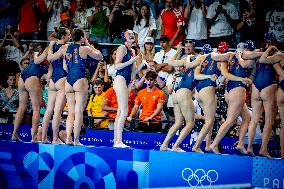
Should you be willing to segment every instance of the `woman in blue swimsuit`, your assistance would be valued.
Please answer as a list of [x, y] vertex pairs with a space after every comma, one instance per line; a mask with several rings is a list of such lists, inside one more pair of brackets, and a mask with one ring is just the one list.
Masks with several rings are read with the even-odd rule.
[[[49, 84], [48, 91], [48, 102], [45, 114], [43, 119], [42, 126], [42, 134], [41, 139], [43, 143], [51, 143], [47, 138], [47, 132], [52, 114], [53, 114], [52, 126], [53, 134], [53, 139], [52, 143], [55, 144], [62, 143], [62, 141], [58, 138], [59, 126], [62, 111], [66, 103], [65, 88], [65, 84], [67, 73], [63, 68], [63, 57], [60, 57], [59, 59], [52, 61], [50, 66], [52, 74]], [[50, 46], [50, 50], [54, 53], [57, 51], [70, 40], [71, 35], [69, 29], [62, 29], [57, 32], [57, 36], [58, 40], [54, 45]]]
[[114, 125], [114, 147], [123, 148], [129, 147], [122, 142], [122, 134], [124, 126], [128, 113], [128, 105], [129, 91], [128, 87], [132, 79], [133, 73], [135, 67], [138, 68], [135, 63], [139, 57], [141, 63], [141, 55], [139, 52], [139, 56], [135, 56], [135, 51], [131, 47], [135, 41], [135, 37], [133, 31], [129, 30], [125, 30], [127, 31], [122, 32], [122, 38], [124, 41], [124, 45], [119, 46], [117, 50], [115, 62], [116, 76], [114, 80], [113, 86], [115, 91], [117, 95], [117, 99], [118, 105], [117, 114]]
[[179, 85], [175, 91], [175, 93], [172, 93], [174, 108], [175, 122], [169, 130], [167, 135], [163, 143], [160, 148], [161, 152], [162, 151], [168, 150], [169, 143], [174, 135], [177, 131], [182, 125], [185, 119], [186, 124], [180, 133], [177, 140], [172, 148], [172, 150], [179, 152], [185, 151], [179, 147], [182, 142], [192, 129], [195, 123], [194, 114], [195, 116], [194, 105], [192, 99], [192, 95], [195, 87], [194, 72], [194, 68], [199, 65], [199, 59], [196, 60], [197, 55], [188, 55], [180, 60], [175, 60], [180, 53], [182, 49], [179, 43], [175, 56], [173, 56], [172, 60], [168, 62], [169, 65], [176, 67], [185, 66], [186, 70]]
[[[251, 121], [249, 125], [249, 138], [247, 150], [248, 154], [254, 156], [253, 147], [252, 147], [257, 125], [259, 121], [260, 117], [262, 113], [262, 107], [264, 108], [265, 116], [265, 122], [263, 132], [261, 150], [260, 148], [259, 155], [270, 157], [267, 149], [267, 145], [271, 134], [272, 129], [272, 125], [276, 114], [276, 97], [277, 87], [276, 72], [273, 65], [262, 63], [258, 60], [256, 64], [256, 74], [255, 72], [252, 88], [251, 100], [252, 108], [252, 117]], [[276, 41], [275, 35], [271, 33], [266, 33], [264, 39], [265, 48], [261, 49], [261, 52], [266, 52], [262, 54], [267, 53], [267, 48], [275, 43]]]
[[42, 98], [42, 95], [40, 79], [43, 75], [47, 73], [48, 69], [48, 62], [46, 61], [48, 48], [47, 46], [44, 51], [36, 52], [34, 54], [34, 60], [31, 60], [30, 64], [23, 70], [20, 77], [18, 82], [19, 98], [19, 107], [16, 114], [14, 124], [14, 128], [11, 140], [19, 141], [20, 140], [17, 134], [20, 125], [23, 117], [26, 111], [29, 99], [30, 98], [32, 105], [33, 114], [32, 119], [32, 125], [31, 134], [32, 138], [31, 142], [35, 142], [38, 140], [36, 136], [37, 136], [38, 127], [39, 125], [40, 115], [39, 110], [40, 112], [40, 106]]
[[[102, 60], [103, 58], [101, 52], [90, 45], [85, 37], [84, 31], [80, 29], [76, 29], [73, 33], [72, 37], [74, 42], [69, 45], [63, 46], [54, 54], [50, 49], [48, 59], [52, 61], [56, 60], [63, 56], [64, 56], [66, 64], [64, 67], [67, 71], [67, 79], [65, 83], [65, 89], [68, 106], [68, 115], [66, 125], [67, 138], [66, 139], [66, 144], [82, 145], [79, 141], [79, 136], [82, 124], [83, 124], [83, 112], [85, 108], [87, 100], [88, 92], [88, 83], [86, 69], [88, 56], [98, 60]], [[72, 129], [74, 133], [74, 142], [72, 142]], [[51, 42], [51, 46], [54, 44], [54, 42]], [[83, 46], [82, 44], [86, 44]]]
[[[219, 154], [218, 145], [221, 140], [232, 126], [235, 122], [238, 116], [241, 115], [242, 119], [241, 131], [240, 132], [238, 146], [235, 148], [246, 155], [246, 150], [244, 147], [244, 137], [246, 133], [250, 120], [250, 115], [247, 107], [245, 103], [246, 95], [246, 89], [248, 85], [252, 82], [249, 78], [251, 74], [252, 68], [250, 68], [254, 65], [254, 61], [245, 61], [241, 58], [241, 54], [236, 54], [231, 57], [228, 62], [224, 62], [221, 66], [221, 71], [223, 76], [228, 80], [229, 80], [226, 87], [226, 91], [225, 95], [227, 104], [228, 104], [227, 115], [226, 121], [222, 124], [218, 131], [218, 133], [213, 142], [210, 146], [210, 148], [214, 153]], [[245, 47], [248, 46], [246, 42]]]
[[269, 53], [264, 53], [260, 60], [260, 62], [265, 62], [269, 63], [274, 64], [274, 67], [279, 76], [279, 80], [277, 94], [277, 100], [278, 110], [280, 115], [281, 121], [280, 139], [281, 153], [281, 157], [283, 160], [284, 156], [284, 68], [284, 53], [282, 53], [278, 51], [275, 55], [269, 56], [270, 52], [273, 51], [277, 51], [276, 47], [272, 46], [270, 47], [269, 47], [267, 51]]

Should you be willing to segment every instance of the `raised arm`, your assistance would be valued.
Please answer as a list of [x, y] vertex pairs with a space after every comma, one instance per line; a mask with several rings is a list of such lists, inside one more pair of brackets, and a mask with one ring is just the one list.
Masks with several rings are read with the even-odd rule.
[[185, 67], [188, 68], [194, 68], [201, 64], [205, 59], [207, 56], [208, 55], [202, 55], [198, 57], [192, 62], [188, 61], [186, 61]]
[[128, 61], [126, 62], [122, 62], [123, 58], [127, 52], [127, 50], [125, 46], [119, 46], [117, 50], [115, 64], [114, 66], [115, 70], [119, 70], [124, 68], [128, 66], [129, 65], [134, 64], [132, 63], [136, 62], [137, 58], [138, 58], [137, 56], [133, 57]]
[[220, 54], [213, 52], [211, 54], [213, 60], [222, 62], [227, 61], [228, 61], [228, 60], [230, 57], [231, 56], [235, 55], [234, 54], [233, 52], [229, 52], [222, 54]]
[[255, 64], [255, 60], [253, 59], [249, 60], [251, 59], [245, 60], [243, 59], [241, 53], [237, 53], [236, 56], [240, 65], [244, 68], [248, 68], [253, 66]]
[[47, 59], [47, 57], [49, 46], [47, 46], [43, 52], [42, 54], [38, 55], [40, 53], [36, 52], [34, 54], [34, 62], [35, 64], [39, 64], [43, 62], [43, 61]]
[[[272, 55], [273, 56], [278, 55], [275, 53], [279, 50], [274, 46], [270, 46], [262, 55], [259, 60], [260, 63], [269, 64], [273, 64], [278, 62], [280, 61], [279, 57], [278, 59], [274, 57], [275, 58], [272, 58], [268, 59], [268, 57]], [[275, 61], [270, 61], [273, 60]]]
[[249, 51], [245, 50], [242, 55], [242, 58], [246, 60], [249, 59], [255, 59], [261, 57], [261, 56], [263, 53], [264, 52], [256, 51]]
[[91, 46], [86, 38], [85, 39], [85, 45], [87, 46], [83, 47], [86, 49], [87, 55], [88, 55], [93, 58], [98, 60], [102, 60], [103, 58], [103, 57], [100, 51], [92, 46], [92, 44]]
[[53, 47], [55, 43], [55, 41], [51, 41], [49, 47], [48, 51], [48, 55], [47, 60], [52, 62], [53, 61], [58, 59], [62, 57], [66, 51], [67, 47], [67, 45], [62, 45], [58, 51], [54, 53], [53, 51]]

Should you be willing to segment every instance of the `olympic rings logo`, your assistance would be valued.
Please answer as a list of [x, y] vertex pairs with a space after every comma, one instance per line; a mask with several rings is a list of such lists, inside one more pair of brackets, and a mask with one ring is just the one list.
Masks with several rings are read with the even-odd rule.
[[182, 172], [182, 178], [186, 181], [187, 181], [190, 187], [201, 186], [207, 185], [212, 186], [210, 185], [218, 180], [218, 174], [216, 170], [209, 170], [206, 172], [205, 170], [201, 169], [196, 169], [194, 172], [193, 170], [189, 168], [185, 168]]

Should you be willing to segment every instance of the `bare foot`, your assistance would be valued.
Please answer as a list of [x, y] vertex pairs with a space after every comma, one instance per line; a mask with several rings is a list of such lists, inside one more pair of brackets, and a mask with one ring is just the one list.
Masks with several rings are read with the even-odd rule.
[[19, 135], [12, 135], [12, 136], [11, 140], [19, 142], [23, 141], [17, 136]]
[[208, 148], [206, 145], [205, 150], [206, 152], [210, 152], [211, 149], [210, 146]]
[[271, 157], [267, 150], [260, 150], [259, 153], [259, 155], [264, 157], [271, 158]]
[[255, 155], [253, 151], [253, 149], [251, 149], [247, 148], [247, 154], [252, 157], [256, 156]]
[[66, 144], [59, 139], [55, 140], [54, 141], [53, 139], [52, 144]]
[[244, 155], [248, 155], [248, 153], [244, 147], [242, 146], [237, 146], [234, 148], [240, 152], [240, 153]]
[[66, 142], [64, 142], [68, 145], [74, 145], [74, 144], [71, 138], [70, 139], [66, 139]]
[[164, 145], [161, 145], [160, 150], [161, 151], [168, 151], [169, 150], [168, 146]]
[[187, 152], [185, 151], [179, 147], [174, 147], [170, 150], [178, 152]]
[[210, 147], [210, 151], [211, 151], [215, 154], [221, 154], [218, 149], [219, 148], [211, 145]]
[[78, 141], [75, 142], [74, 140], [74, 146], [83, 146], [83, 144]]
[[51, 144], [50, 140], [46, 138], [44, 140], [43, 138], [41, 142], [45, 144]]
[[113, 145], [113, 147], [118, 148], [130, 148], [130, 146], [128, 146], [121, 142], [122, 143], [117, 143]]
[[192, 150], [193, 152], [204, 153], [199, 146], [197, 149], [197, 147], [193, 147]]

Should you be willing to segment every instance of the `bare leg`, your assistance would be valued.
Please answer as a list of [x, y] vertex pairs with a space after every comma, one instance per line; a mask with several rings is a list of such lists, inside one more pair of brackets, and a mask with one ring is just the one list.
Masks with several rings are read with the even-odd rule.
[[181, 89], [177, 91], [177, 100], [179, 104], [180, 109], [184, 118], [186, 122], [186, 124], [185, 126], [180, 133], [178, 138], [172, 149], [176, 151], [183, 151], [179, 146], [185, 138], [190, 133], [195, 122], [194, 121], [194, 114], [195, 116], [194, 105], [192, 99], [192, 92], [187, 89]]
[[278, 110], [280, 115], [281, 121], [280, 140], [281, 153], [281, 157], [283, 160], [284, 156], [284, 91], [280, 88], [279, 87], [277, 94], [277, 98]]
[[18, 132], [19, 127], [22, 121], [22, 119], [25, 113], [27, 108], [27, 104], [29, 96], [27, 91], [26, 90], [24, 86], [24, 83], [22, 79], [20, 78], [18, 83], [19, 89], [19, 106], [15, 117], [14, 124], [14, 128], [11, 140], [20, 141], [20, 139], [17, 134]]
[[41, 139], [43, 143], [49, 143], [51, 142], [47, 140], [47, 131], [49, 126], [49, 122], [51, 118], [54, 108], [56, 97], [56, 92], [55, 87], [53, 81], [50, 81], [48, 95], [48, 102], [46, 111], [44, 115], [44, 117], [42, 123], [42, 134]]
[[199, 97], [202, 103], [202, 107], [204, 112], [205, 122], [200, 132], [196, 142], [192, 149], [192, 151], [197, 152], [202, 152], [202, 150], [200, 148], [200, 146], [203, 140], [211, 129], [212, 129], [215, 118], [217, 102], [216, 103], [215, 88], [213, 87], [206, 87], [199, 91]]
[[114, 147], [119, 147], [123, 148], [128, 147], [127, 145], [123, 144], [122, 139], [122, 134], [125, 122], [125, 120], [127, 116], [128, 109], [128, 105], [129, 91], [126, 85], [125, 79], [121, 76], [116, 76], [114, 84], [114, 89], [117, 95], [118, 109], [118, 117], [116, 120], [114, 131], [114, 134], [116, 134], [116, 142], [114, 145]]
[[214, 153], [219, 154], [218, 145], [222, 139], [235, 122], [237, 118], [240, 114], [244, 103], [245, 101], [245, 89], [240, 87], [232, 89], [229, 93], [228, 97], [228, 101], [227, 118], [226, 120], [221, 126], [213, 142], [210, 146], [210, 148]]
[[267, 87], [261, 91], [261, 98], [263, 99], [263, 103], [265, 114], [265, 123], [263, 131], [262, 139], [262, 143], [261, 148], [259, 152], [259, 154], [267, 157], [271, 157], [268, 152], [267, 146], [271, 135], [272, 130], [272, 126], [276, 115], [276, 106], [277, 102], [276, 97], [277, 87], [276, 85], [272, 85], [272, 86]]
[[247, 132], [248, 127], [251, 119], [251, 116], [248, 109], [246, 105], [244, 104], [243, 108], [241, 112], [242, 122], [240, 126], [239, 140], [237, 145], [236, 148], [239, 151], [243, 154], [247, 154], [247, 152], [244, 146], [244, 142], [245, 136]]
[[64, 107], [66, 102], [65, 91], [66, 90], [58, 90], [57, 93], [55, 105], [53, 118], [52, 123], [53, 136], [53, 140], [52, 143], [55, 144], [63, 144], [63, 143], [58, 137], [59, 130], [59, 126], [61, 118], [62, 111]]
[[73, 145], [72, 138], [72, 136], [71, 136], [73, 128], [75, 116], [75, 95], [72, 86], [67, 82], [66, 81], [65, 87], [66, 95], [68, 106], [68, 114], [66, 122], [66, 139], [65, 143], [71, 145]]
[[174, 103], [174, 108], [175, 122], [169, 130], [167, 135], [163, 143], [160, 148], [161, 151], [165, 151], [169, 149], [168, 146], [172, 138], [175, 134], [177, 131], [181, 126], [183, 122], [183, 118], [180, 108], [178, 104]]
[[83, 112], [86, 106], [88, 94], [88, 82], [86, 78], [84, 78], [79, 80], [74, 84], [75, 96], [75, 111], [74, 130], [74, 145], [78, 145], [79, 146], [84, 145], [79, 142], [79, 137], [81, 128], [83, 124]]
[[25, 85], [26, 88], [29, 93], [31, 100], [33, 112], [32, 121], [32, 127], [31, 132], [32, 138], [31, 142], [35, 142], [37, 141], [36, 136], [37, 136], [37, 132], [40, 120], [40, 115], [39, 110], [40, 112], [40, 106], [42, 98], [41, 86], [39, 78], [32, 76], [26, 80]]

